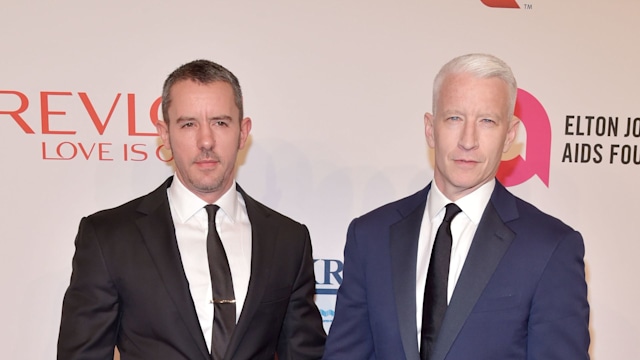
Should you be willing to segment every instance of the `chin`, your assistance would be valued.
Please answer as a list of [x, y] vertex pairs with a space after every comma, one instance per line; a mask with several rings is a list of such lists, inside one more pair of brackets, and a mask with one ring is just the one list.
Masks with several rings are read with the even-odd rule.
[[473, 180], [463, 180], [461, 181], [457, 181], [453, 183], [454, 186], [461, 191], [468, 191], [475, 188], [479, 186], [481, 184], [477, 181]]

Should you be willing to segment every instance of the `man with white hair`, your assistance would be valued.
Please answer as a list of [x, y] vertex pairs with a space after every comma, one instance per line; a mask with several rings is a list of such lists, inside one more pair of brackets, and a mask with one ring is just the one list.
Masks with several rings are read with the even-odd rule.
[[427, 113], [424, 118], [426, 139], [435, 156], [434, 179], [426, 187], [413, 195], [383, 206], [353, 220], [349, 227], [344, 254], [343, 282], [337, 294], [336, 312], [327, 341], [324, 359], [499, 360], [580, 360], [589, 358], [589, 308], [584, 266], [584, 245], [580, 233], [510, 193], [495, 178], [503, 153], [507, 152], [515, 138], [519, 121], [514, 115], [517, 87], [512, 71], [502, 60], [487, 54], [470, 54], [453, 59], [440, 70], [434, 81], [433, 114]]

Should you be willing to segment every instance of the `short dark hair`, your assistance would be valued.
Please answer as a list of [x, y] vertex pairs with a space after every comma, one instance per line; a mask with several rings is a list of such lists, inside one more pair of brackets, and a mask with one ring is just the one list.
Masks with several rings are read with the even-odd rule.
[[235, 103], [239, 110], [241, 120], [243, 117], [243, 105], [241, 88], [237, 77], [230, 71], [224, 67], [218, 64], [208, 60], [199, 59], [182, 65], [172, 72], [164, 82], [162, 94], [162, 113], [165, 122], [169, 123], [168, 109], [171, 103], [170, 91], [173, 85], [178, 82], [184, 80], [190, 80], [202, 84], [208, 84], [219, 81], [227, 83], [233, 88]]

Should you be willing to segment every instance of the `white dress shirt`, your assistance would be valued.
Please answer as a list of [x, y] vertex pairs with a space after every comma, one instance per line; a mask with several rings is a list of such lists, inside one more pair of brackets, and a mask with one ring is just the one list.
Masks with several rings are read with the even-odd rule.
[[[181, 182], [175, 174], [174, 180], [167, 191], [171, 213], [175, 228], [177, 241], [183, 266], [202, 331], [210, 352], [214, 308], [212, 300], [212, 287], [208, 263], [207, 250], [208, 216], [204, 207], [207, 203], [188, 190]], [[236, 323], [240, 315], [246, 296], [250, 277], [251, 263], [251, 227], [244, 200], [236, 188], [235, 180], [231, 187], [216, 203], [220, 208], [216, 215], [216, 227], [226, 252], [232, 277], [236, 304]]]
[[[495, 185], [495, 178], [473, 192], [459, 199], [455, 203], [462, 211], [451, 221], [452, 244], [447, 293], [447, 304], [450, 301], [471, 245], [474, 236], [483, 213], [489, 201]], [[446, 197], [438, 188], [434, 180], [428, 195], [425, 211], [422, 219], [419, 236], [416, 273], [416, 314], [418, 343], [420, 346], [424, 294], [428, 269], [432, 250], [437, 231], [444, 218], [446, 205], [453, 202]]]

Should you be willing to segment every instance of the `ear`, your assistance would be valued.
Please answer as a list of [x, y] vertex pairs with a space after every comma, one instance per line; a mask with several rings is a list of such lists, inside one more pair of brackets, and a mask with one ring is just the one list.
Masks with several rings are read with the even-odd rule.
[[520, 124], [521, 120], [516, 116], [514, 115], [509, 122], [506, 136], [505, 141], [503, 148], [503, 153], [504, 153], [508, 152], [512, 144], [516, 137], [518, 128]]
[[434, 121], [435, 119], [433, 115], [429, 113], [425, 113], [424, 118], [425, 131], [425, 135], [428, 145], [432, 148], [436, 147], [435, 146], [434, 133]]
[[156, 128], [165, 148], [169, 150], [171, 150], [170, 142], [169, 137], [169, 125], [164, 120], [160, 120], [156, 122]]
[[240, 136], [239, 149], [243, 149], [244, 147], [249, 134], [252, 127], [252, 123], [251, 118], [247, 117], [243, 119], [242, 120], [240, 126]]

